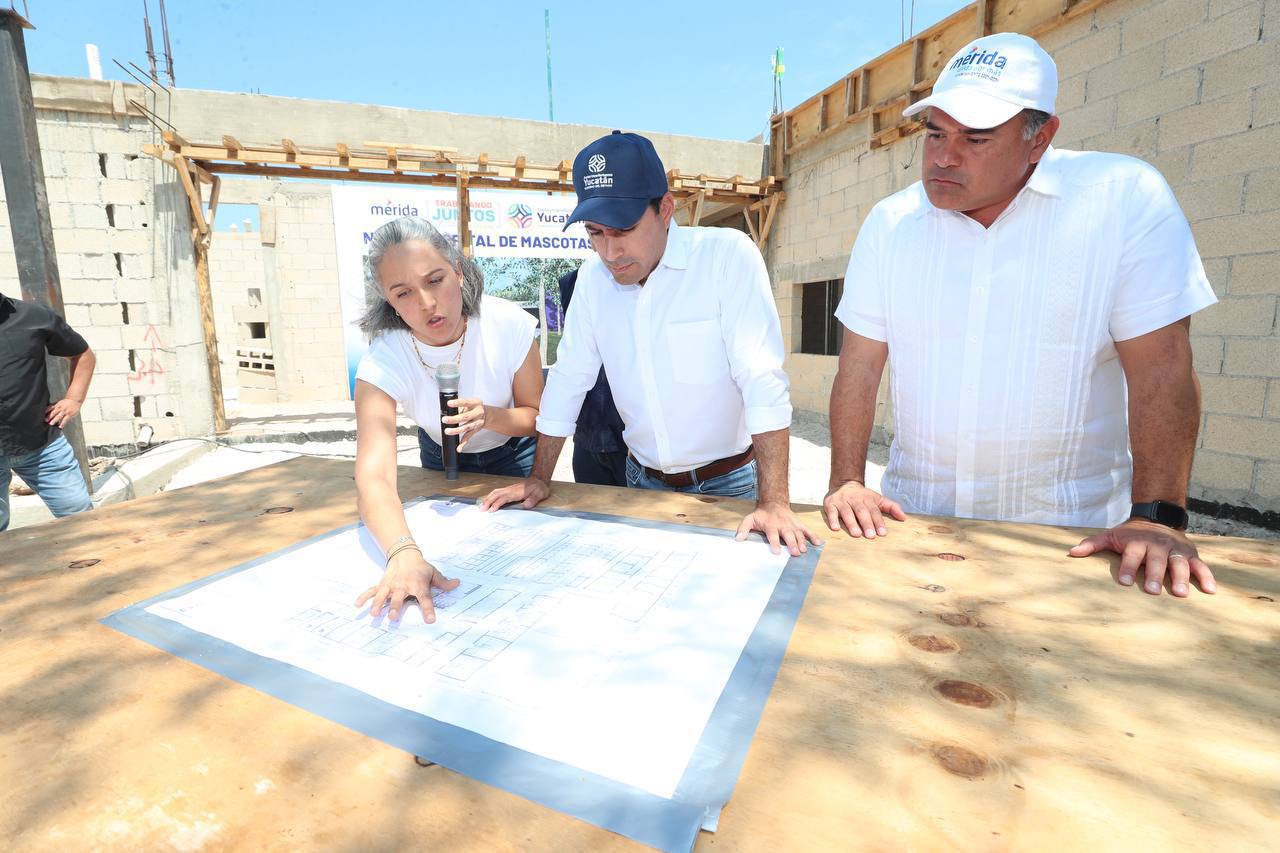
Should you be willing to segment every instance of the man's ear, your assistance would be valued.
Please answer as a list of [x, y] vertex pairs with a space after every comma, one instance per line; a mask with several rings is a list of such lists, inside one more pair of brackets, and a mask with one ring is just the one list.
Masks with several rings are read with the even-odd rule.
[[668, 191], [662, 198], [659, 208], [659, 214], [662, 219], [665, 226], [669, 225], [674, 216], [675, 204], [673, 195]]
[[1051, 143], [1060, 126], [1060, 118], [1052, 115], [1038, 131], [1033, 139], [1033, 147], [1030, 161], [1037, 164]]

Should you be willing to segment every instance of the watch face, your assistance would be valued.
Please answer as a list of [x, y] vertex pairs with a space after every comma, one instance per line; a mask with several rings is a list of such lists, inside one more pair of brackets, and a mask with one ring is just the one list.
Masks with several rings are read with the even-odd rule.
[[1157, 522], [1176, 529], [1184, 529], [1187, 525], [1188, 515], [1185, 509], [1175, 504], [1162, 501], [1154, 501], [1155, 518]]

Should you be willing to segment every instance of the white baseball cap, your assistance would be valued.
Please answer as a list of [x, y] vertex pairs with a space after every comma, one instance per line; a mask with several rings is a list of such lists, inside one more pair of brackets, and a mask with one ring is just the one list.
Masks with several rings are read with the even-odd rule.
[[902, 114], [909, 117], [931, 107], [939, 109], [964, 126], [976, 129], [992, 128], [1002, 124], [1024, 109], [1033, 109], [1054, 114], [1058, 80], [1056, 64], [1034, 39], [1017, 33], [999, 33], [977, 39], [969, 43], [950, 59], [937, 79], [930, 96], [911, 105]]

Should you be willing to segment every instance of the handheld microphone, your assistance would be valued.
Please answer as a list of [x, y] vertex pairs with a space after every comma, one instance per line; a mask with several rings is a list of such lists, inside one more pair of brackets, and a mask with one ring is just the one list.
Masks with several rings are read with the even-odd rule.
[[450, 406], [449, 402], [458, 399], [460, 374], [458, 365], [453, 363], [440, 364], [436, 371], [436, 380], [438, 385], [441, 419], [441, 442], [443, 466], [447, 480], [457, 480], [459, 475], [458, 460], [458, 450], [459, 436], [447, 434], [445, 430], [453, 427], [442, 420], [445, 416], [458, 414], [458, 410]]

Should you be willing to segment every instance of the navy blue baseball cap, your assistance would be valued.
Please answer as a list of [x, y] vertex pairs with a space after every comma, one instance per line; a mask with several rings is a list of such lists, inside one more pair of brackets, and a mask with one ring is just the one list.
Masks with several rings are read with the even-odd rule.
[[573, 163], [573, 177], [578, 203], [564, 226], [584, 220], [613, 228], [628, 228], [636, 224], [650, 201], [663, 196], [669, 188], [665, 169], [650, 140], [637, 134], [615, 130], [610, 134], [597, 139], [579, 152]]

